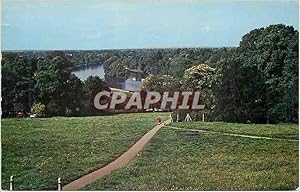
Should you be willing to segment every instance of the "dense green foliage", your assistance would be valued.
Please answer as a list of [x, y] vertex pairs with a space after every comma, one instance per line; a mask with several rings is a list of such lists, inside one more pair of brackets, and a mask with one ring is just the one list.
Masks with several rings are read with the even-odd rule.
[[112, 77], [121, 78], [125, 78], [127, 77], [127, 73], [126, 66], [122, 63], [120, 59], [119, 59], [115, 61], [111, 64], [107, 66], [105, 76]]
[[178, 56], [171, 60], [170, 65], [170, 74], [176, 77], [180, 77], [179, 78], [183, 76], [185, 70], [193, 66], [191, 59], [182, 56]]
[[[187, 61], [191, 64], [203, 63], [207, 63], [210, 65], [215, 65], [222, 55], [227, 52], [231, 48], [184, 48], [180, 49], [138, 49], [104, 50], [78, 51], [31, 51], [9, 52], [2, 52], [4, 60], [20, 56], [30, 58], [44, 58], [48, 56], [54, 57], [58, 56], [62, 58], [64, 68], [70, 68], [86, 64], [104, 64], [107, 72], [108, 72], [107, 67], [116, 61], [131, 69], [139, 69], [148, 74], [170, 74], [170, 71], [174, 71], [178, 70], [177, 67], [183, 69], [182, 73], [185, 69], [190, 67], [192, 65], [188, 65], [184, 67], [177, 65], [177, 61]], [[171, 64], [174, 67], [170, 67]]]
[[213, 106], [215, 102], [214, 95], [212, 91], [212, 87], [214, 83], [215, 79], [215, 69], [205, 64], [199, 64], [201, 65], [197, 65], [185, 70], [182, 82], [184, 89], [194, 91], [199, 91], [207, 109], [211, 109]]
[[34, 85], [34, 71], [36, 70], [37, 64], [36, 60], [31, 58], [22, 57], [12, 53], [3, 58], [1, 72], [2, 70], [2, 80], [1, 84], [2, 90], [2, 113], [5, 117], [5, 115], [14, 115], [14, 112], [19, 112], [30, 111], [31, 106], [33, 102], [33, 99], [37, 96], [36, 91]]
[[[111, 174], [84, 188], [84, 190], [162, 190], [166, 191], [177, 190], [187, 190], [191, 191], [196, 190], [240, 190], [244, 191], [251, 190], [295, 190], [298, 186], [298, 142], [283, 139], [277, 140], [255, 139], [222, 135], [222, 133], [201, 133], [197, 136], [188, 136], [176, 134], [177, 130], [170, 127], [165, 127], [160, 130], [142, 152], [127, 166], [111, 173]], [[187, 129], [208, 129], [214, 131], [219, 131], [263, 136], [266, 135], [277, 138], [293, 138], [298, 136], [298, 124], [262, 125], [232, 124], [222, 123], [207, 123], [197, 122], [189, 123], [185, 122], [183, 123], [173, 123], [171, 126], [181, 127]]]
[[34, 78], [36, 82], [35, 87], [37, 91], [38, 95], [37, 100], [41, 102], [47, 106], [47, 110], [49, 115], [75, 115], [79, 111], [80, 105], [80, 93], [82, 89], [82, 82], [75, 75], [71, 74], [63, 69], [64, 62], [62, 57], [57, 56], [55, 57], [47, 57], [43, 59], [38, 59], [37, 69], [35, 72]]
[[[151, 49], [129, 50], [112, 50], [90, 51], [34, 51], [12, 52], [3, 52], [2, 69], [2, 99], [3, 117], [14, 116], [19, 112], [29, 113], [31, 107], [34, 102], [40, 102], [46, 106], [46, 115], [51, 116], [64, 115], [62, 116], [86, 115], [95, 114], [94, 107], [90, 106], [92, 95], [86, 93], [86, 88], [91, 81], [82, 82], [67, 70], [75, 66], [86, 64], [100, 63], [104, 64], [105, 72], [108, 77], [126, 78], [127, 74], [127, 69], [141, 69], [145, 74], [164, 75], [171, 73], [175, 74], [179, 70], [182, 76], [185, 69], [189, 67], [194, 63], [201, 63], [213, 61], [215, 56], [227, 51], [227, 48], [219, 49], [209, 49], [195, 48], [193, 49]], [[94, 79], [95, 81], [91, 87], [98, 91], [106, 87], [100, 79]], [[179, 83], [178, 76], [179, 75], [175, 75], [177, 84], [169, 88], [175, 89]], [[183, 62], [188, 60], [189, 65], [183, 66], [176, 61]]]
[[[145, 78], [142, 88], [146, 90], [165, 91], [196, 90], [201, 92], [211, 120], [219, 120], [231, 122], [273, 123], [282, 122], [298, 122], [298, 31], [292, 27], [279, 24], [253, 30], [243, 36], [239, 46], [235, 48], [148, 49], [85, 51], [4, 52], [2, 64], [2, 104], [4, 116], [13, 116], [18, 112], [29, 112], [32, 104], [39, 101], [46, 106], [46, 115], [80, 115], [95, 114], [90, 104], [92, 96], [83, 91], [89, 82], [82, 82], [75, 76], [70, 74], [67, 69], [84, 64], [103, 63], [106, 77], [117, 78], [127, 78], [129, 69], [141, 72], [141, 77]], [[105, 89], [105, 81], [94, 79], [98, 87], [93, 86], [95, 90]]]
[[213, 82], [214, 73], [215, 69], [208, 66], [209, 65], [203, 64], [199, 64], [201, 65], [196, 65], [186, 70], [185, 70], [183, 78], [183, 84], [190, 90], [200, 90], [202, 91], [206, 89], [211, 89]]
[[83, 114], [90, 115], [96, 114], [97, 112], [95, 108], [94, 107], [94, 96], [100, 91], [108, 89], [108, 87], [105, 81], [104, 81], [97, 76], [90, 76], [84, 81], [83, 92]]
[[[91, 110], [85, 108], [84, 101], [89, 101], [92, 96], [84, 94], [84, 88], [89, 87], [94, 89], [93, 94], [102, 89], [105, 88], [105, 84], [102, 80], [98, 78], [87, 81], [85, 85], [78, 77], [64, 69], [64, 66], [66, 62], [63, 57], [55, 55], [49, 55], [46, 57], [35, 58], [19, 56], [18, 54], [11, 53], [3, 59], [2, 66], [2, 105], [3, 111], [2, 115], [5, 117], [10, 116], [15, 116], [15, 114], [21, 112], [25, 114], [29, 113], [33, 103], [39, 102], [46, 106], [45, 113], [48, 116], [56, 116], [60, 115], [65, 116], [70, 116], [85, 115], [87, 110]], [[95, 81], [94, 86], [89, 84]], [[89, 108], [92, 106], [85, 106]]]
[[259, 122], [263, 123], [268, 122], [298, 122], [298, 32], [292, 27], [281, 25], [272, 25], [268, 27], [253, 30], [243, 36], [239, 47], [232, 51], [222, 59], [217, 68], [218, 72], [218, 81], [215, 87], [214, 93], [216, 96], [216, 109], [215, 114], [221, 120], [235, 122]]
[[61, 176], [63, 185], [76, 179], [81, 176], [90, 172], [106, 164], [128, 149], [138, 138], [152, 128], [156, 123], [155, 119], [159, 115], [164, 120], [169, 117], [167, 113], [132, 113], [107, 116], [87, 117], [74, 117], [70, 118], [64, 117], [42, 118], [1, 119], [1, 138], [2, 160], [1, 183], [2, 189], [9, 190], [9, 177], [14, 174], [14, 190], [57, 190], [57, 178]]
[[179, 80], [169, 75], [150, 75], [144, 79], [142, 89], [148, 91], [156, 91], [161, 93], [169, 91], [169, 92], [174, 91], [178, 91], [178, 88], [181, 86]]

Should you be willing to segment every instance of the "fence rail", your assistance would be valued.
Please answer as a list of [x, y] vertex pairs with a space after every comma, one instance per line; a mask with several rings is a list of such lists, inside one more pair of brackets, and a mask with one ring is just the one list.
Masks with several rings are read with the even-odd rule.
[[[9, 190], [12, 191], [14, 190], [14, 176], [10, 176], [10, 181], [9, 179], [10, 183], [9, 186]], [[57, 190], [60, 191], [62, 190], [62, 184], [60, 176], [57, 180], [57, 186], [58, 184]]]

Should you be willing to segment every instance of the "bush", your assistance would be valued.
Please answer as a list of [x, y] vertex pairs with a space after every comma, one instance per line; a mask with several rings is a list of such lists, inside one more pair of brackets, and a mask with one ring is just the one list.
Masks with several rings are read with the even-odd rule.
[[39, 117], [44, 117], [45, 115], [45, 108], [46, 108], [44, 104], [40, 103], [36, 103], [32, 105], [31, 109], [31, 113], [38, 115], [36, 116]]

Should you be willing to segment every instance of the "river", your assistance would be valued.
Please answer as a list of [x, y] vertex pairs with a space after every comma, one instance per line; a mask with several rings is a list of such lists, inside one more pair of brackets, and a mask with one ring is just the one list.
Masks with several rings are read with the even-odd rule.
[[74, 68], [70, 71], [83, 81], [87, 79], [90, 76], [98, 76], [102, 79], [106, 79], [105, 80], [110, 87], [122, 89], [130, 91], [138, 91], [141, 89], [142, 83], [141, 81], [137, 81], [130, 79], [126, 79], [126, 80], [118, 78], [105, 78], [105, 73], [104, 69], [103, 64], [91, 64], [87, 65], [83, 65]]

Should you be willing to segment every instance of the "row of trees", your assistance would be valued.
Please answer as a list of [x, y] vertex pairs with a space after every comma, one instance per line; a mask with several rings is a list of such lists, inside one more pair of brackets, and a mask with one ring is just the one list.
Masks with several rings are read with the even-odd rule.
[[[182, 65], [178, 65], [178, 70], [171, 74], [174, 76], [164, 76], [158, 75], [148, 77], [144, 83], [143, 87], [148, 90], [154, 89], [171, 90], [196, 90], [201, 91], [207, 107], [210, 119], [212, 120], [247, 123], [246, 122], [264, 123], [291, 122], [298, 122], [298, 31], [292, 27], [283, 25], [272, 25], [268, 27], [253, 30], [243, 36], [239, 46], [224, 52], [222, 56], [218, 58], [217, 63], [214, 68], [204, 64], [193, 66], [185, 70], [183, 69], [190, 64], [186, 62]], [[181, 62], [176, 62], [175, 65]]]
[[14, 116], [18, 112], [29, 113], [34, 103], [37, 103], [36, 109], [42, 109], [45, 105], [44, 114], [49, 116], [58, 115], [80, 115], [95, 114], [94, 107], [87, 104], [92, 95], [87, 95], [89, 84], [95, 82], [99, 83], [99, 88], [95, 85], [94, 89], [102, 89], [105, 82], [99, 79], [89, 79], [85, 82], [81, 82], [76, 76], [70, 73], [67, 69], [77, 65], [89, 63], [103, 63], [107, 77], [126, 78], [127, 72], [126, 68], [141, 69], [146, 74], [171, 74], [175, 76], [178, 72], [182, 76], [182, 72], [199, 61], [204, 62], [209, 62], [215, 60], [216, 56], [223, 52], [227, 52], [227, 48], [221, 49], [216, 48], [212, 49], [194, 48], [190, 49], [151, 49], [129, 50], [114, 50], [92, 51], [35, 51], [13, 52], [3, 52], [2, 69], [2, 109], [3, 116]]
[[[253, 30], [243, 36], [239, 46], [235, 48], [213, 49], [182, 49], [126, 50], [94, 51], [90, 54], [100, 54], [99, 59], [104, 61], [106, 73], [113, 77], [126, 77], [126, 68], [139, 69], [150, 75], [144, 80], [143, 89], [159, 91], [190, 90], [202, 92], [211, 120], [217, 120], [233, 122], [254, 122], [259, 123], [274, 122], [298, 122], [298, 31], [291, 26], [279, 25], [272, 25], [267, 27]], [[5, 53], [2, 62], [2, 112], [4, 116], [13, 116], [18, 111], [29, 112], [34, 103], [39, 103], [35, 108], [39, 109], [45, 107], [45, 115], [82, 115], [95, 114], [93, 103], [93, 96], [99, 91], [107, 88], [106, 83], [97, 77], [90, 77], [84, 82], [80, 81], [76, 76], [65, 70], [66, 67], [74, 65], [74, 59], [85, 52], [55, 51], [48, 53], [43, 52], [38, 54], [32, 53]]]
[[[182, 48], [180, 49], [141, 49], [107, 50], [75, 51], [25, 51], [17, 52], [18, 55], [29, 58], [44, 58], [48, 56], [58, 56], [62, 58], [64, 62], [63, 65], [64, 68], [71, 68], [79, 65], [100, 63], [98, 64], [104, 64], [108, 75], [110, 75], [109, 71], [116, 69], [115, 67], [109, 68], [110, 64], [118, 65], [122, 68], [124, 66], [131, 69], [137, 69], [141, 70], [146, 74], [170, 74], [174, 75], [178, 72], [182, 73], [182, 69], [186, 69], [198, 63], [206, 63], [213, 66], [219, 58], [231, 48]], [[3, 58], [10, 57], [14, 54], [13, 53], [7, 52], [3, 52]], [[115, 71], [112, 71], [112, 75], [115, 75]]]

